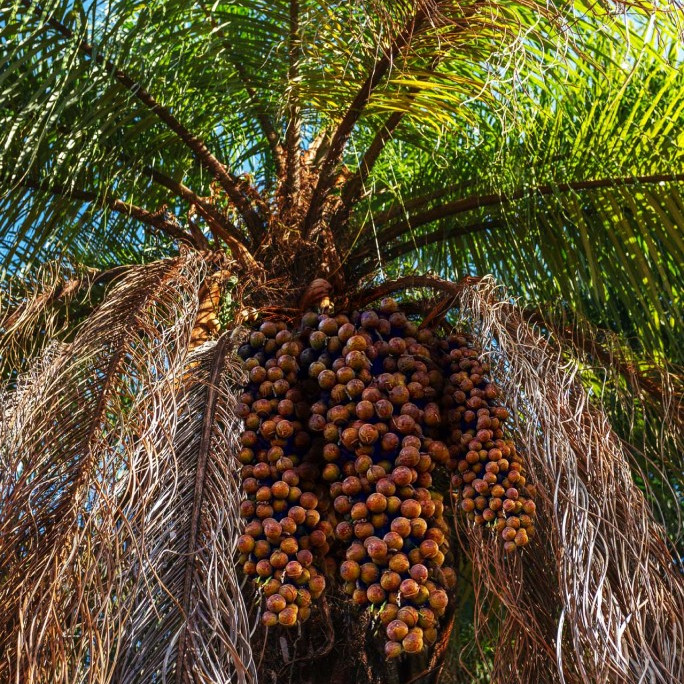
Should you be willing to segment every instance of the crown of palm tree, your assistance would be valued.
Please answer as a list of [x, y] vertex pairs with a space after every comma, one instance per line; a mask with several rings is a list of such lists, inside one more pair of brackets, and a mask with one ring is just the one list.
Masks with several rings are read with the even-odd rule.
[[683, 82], [676, 6], [654, 18], [607, 3], [457, 1], [324, 3], [284, 2], [33, 3], [26, 0], [3, 7], [1, 22], [6, 57], [2, 75], [2, 218], [4, 267], [11, 271], [61, 254], [101, 268], [173, 250], [173, 241], [205, 248], [222, 245], [251, 269], [293, 270], [291, 255], [317, 254], [316, 264], [292, 275], [302, 284], [312, 271], [335, 273], [347, 281], [414, 268], [459, 274], [491, 272], [534, 302], [564, 301], [596, 322], [632, 335], [648, 350], [682, 360], [679, 336], [682, 271], [682, 148], [677, 122], [681, 116]]
[[[229, 362], [227, 337], [188, 353], [203, 293], [213, 278], [232, 276], [244, 307], [294, 307], [312, 278], [327, 277], [339, 299], [366, 285], [421, 271], [452, 278], [490, 273], [526, 302], [515, 334], [501, 309], [486, 312], [480, 294], [465, 295], [461, 307], [480, 325], [510, 389], [521, 386], [525, 434], [548, 482], [561, 481], [568, 512], [615, 480], [625, 491], [595, 509], [617, 517], [584, 551], [592, 557], [559, 561], [562, 590], [548, 578], [552, 552], [532, 560], [523, 594], [536, 596], [539, 614], [514, 612], [515, 599], [503, 590], [499, 600], [512, 610], [499, 633], [497, 672], [552, 675], [554, 629], [558, 626], [558, 661], [569, 679], [623, 673], [613, 634], [627, 631], [632, 649], [664, 660], [663, 671], [682, 672], [661, 622], [674, 625], [678, 593], [658, 604], [663, 578], [618, 592], [617, 584], [646, 570], [637, 565], [608, 566], [611, 550], [634, 540], [619, 535], [654, 529], [640, 499], [631, 511], [625, 501], [634, 495], [626, 459], [676, 545], [681, 545], [682, 413], [684, 218], [682, 9], [676, 3], [538, 0], [362, 0], [316, 3], [305, 0], [180, 1], [12, 0], [0, 6], [0, 258], [5, 275], [0, 365], [9, 380], [0, 427], [0, 490], [8, 503], [0, 514], [0, 594], [9, 606], [0, 622], [0, 643], [13, 650], [0, 669], [30, 681], [159, 681], [167, 671], [182, 681], [247, 681], [257, 671], [249, 643], [251, 618], [232, 563], [235, 485], [229, 461], [236, 429], [231, 409], [241, 372]], [[618, 437], [593, 414], [573, 433], [573, 416], [590, 416], [586, 394], [558, 370], [572, 350], [590, 396], [600, 396]], [[585, 570], [599, 595], [612, 581], [608, 613], [582, 596], [571, 635], [563, 635], [563, 618], [583, 589], [574, 584]], [[560, 538], [581, 547], [573, 533], [593, 526], [585, 513], [559, 522]], [[521, 614], [541, 635], [511, 646]], [[648, 548], [656, 559], [668, 558], [664, 545], [641, 538], [632, 560]], [[548, 429], [559, 460], [545, 460], [539, 426]], [[552, 335], [555, 357], [531, 331], [533, 322]], [[631, 616], [641, 600], [656, 606], [642, 621]], [[508, 567], [498, 566], [488, 579], [490, 589], [505, 580]], [[564, 599], [561, 618], [543, 601]], [[616, 463], [614, 472], [590, 470], [603, 462]], [[417, 278], [399, 283], [416, 288], [428, 282]], [[493, 562], [480, 550], [479, 569]], [[550, 653], [530, 656], [541, 643]]]

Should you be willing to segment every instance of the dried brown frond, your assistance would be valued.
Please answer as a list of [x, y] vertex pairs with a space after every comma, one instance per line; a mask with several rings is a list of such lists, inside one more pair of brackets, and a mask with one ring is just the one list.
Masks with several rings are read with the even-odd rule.
[[684, 578], [665, 542], [665, 535], [632, 477], [630, 451], [613, 430], [605, 413], [591, 399], [580, 381], [580, 362], [557, 349], [525, 317], [520, 307], [508, 301], [490, 278], [463, 289], [459, 297], [460, 313], [474, 330], [493, 365], [493, 373], [513, 411], [520, 442], [525, 448], [531, 480], [538, 486], [538, 533], [523, 554], [504, 557], [500, 543], [485, 537], [476, 529], [464, 527], [480, 590], [485, 589], [498, 597], [505, 610], [495, 649], [493, 680], [504, 682], [557, 681], [578, 682], [684, 681]]
[[[81, 325], [71, 341], [50, 343], [11, 389], [4, 391], [0, 421], [0, 501], [0, 680], [55, 683], [168, 680], [176, 672], [189, 681], [250, 681], [249, 631], [232, 567], [232, 544], [235, 515], [231, 497], [233, 436], [230, 385], [233, 371], [224, 345], [220, 356], [211, 342], [188, 357], [187, 351], [198, 309], [198, 293], [207, 268], [198, 254], [184, 253], [179, 257], [129, 269], [108, 292], [102, 304]], [[185, 644], [182, 662], [177, 655], [181, 638]]]
[[60, 262], [49, 262], [24, 276], [7, 279], [0, 287], [0, 377], [4, 378], [11, 373], [16, 373], [27, 367], [27, 363], [48, 344], [68, 330], [73, 323], [77, 321], [82, 310], [87, 311], [93, 301], [93, 286], [109, 282], [124, 272], [125, 266], [102, 272], [85, 271]]
[[549, 343], [556, 345], [559, 351], [578, 360], [583, 385], [594, 387], [616, 433], [622, 438], [629, 455], [633, 473], [642, 482], [657, 519], [665, 526], [672, 543], [681, 556], [684, 531], [681, 509], [675, 502], [681, 501], [684, 482], [684, 370], [663, 358], [649, 358], [635, 352], [625, 341], [612, 332], [598, 328], [576, 314], [571, 317], [564, 311], [526, 312], [527, 319], [547, 331]]
[[[159, 431], [174, 429], [170, 451], [154, 456], [154, 471], [147, 476], [149, 453], [139, 451], [140, 479], [154, 484], [141, 502], [146, 515], [139, 542], [145, 577], [136, 586], [130, 600], [135, 609], [122, 636], [113, 681], [162, 681], [195, 682], [257, 682], [249, 638], [253, 629], [234, 563], [234, 544], [238, 534], [238, 488], [234, 458], [239, 433], [233, 410], [236, 401], [231, 389], [239, 383], [241, 371], [232, 359], [230, 340], [225, 335], [216, 342], [208, 342], [188, 356], [181, 391], [171, 390], [166, 399], [176, 405], [177, 418], [158, 424]], [[154, 415], [154, 406], [142, 406], [145, 415]]]

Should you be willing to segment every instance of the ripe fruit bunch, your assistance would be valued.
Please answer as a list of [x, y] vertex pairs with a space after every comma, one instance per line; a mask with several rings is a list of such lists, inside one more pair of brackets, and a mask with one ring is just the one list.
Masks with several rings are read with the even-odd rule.
[[441, 337], [430, 329], [419, 329], [391, 298], [383, 300], [378, 309], [333, 316], [306, 312], [295, 331], [273, 321], [263, 322], [239, 351], [250, 377], [238, 409], [245, 426], [240, 454], [244, 494], [241, 512], [248, 522], [238, 544], [246, 574], [258, 577], [267, 598], [264, 623], [290, 625], [309, 616], [311, 599], [319, 597], [325, 586], [324, 573], [337, 574], [343, 589], [358, 606], [370, 606], [385, 629], [387, 657], [418, 652], [436, 640], [439, 621], [448, 606], [447, 591], [457, 579], [449, 564], [448, 527], [444, 519], [443, 495], [432, 485], [436, 468], [447, 483], [449, 468], [467, 514], [478, 524], [491, 523], [515, 532], [509, 541], [515, 546], [526, 543], [520, 532], [530, 531], [524, 506], [530, 502], [520, 459], [510, 442], [503, 439], [504, 410], [495, 404], [496, 390], [486, 379], [487, 368], [464, 335]]
[[292, 626], [309, 618], [311, 600], [319, 597], [325, 588], [325, 579], [314, 560], [324, 558], [328, 551], [333, 529], [329, 522], [321, 520], [321, 513], [325, 511], [326, 488], [320, 484], [320, 473], [305, 423], [310, 413], [311, 387], [300, 381], [300, 364], [304, 346], [283, 323], [266, 322], [250, 335], [249, 342], [240, 349], [250, 381], [240, 399], [238, 413], [243, 419], [242, 448], [239, 454], [243, 492], [248, 497], [241, 502], [240, 514], [248, 520], [243, 534], [237, 542], [244, 573], [257, 579], [267, 597], [264, 623]]
[[484, 379], [489, 369], [479, 358], [476, 351], [468, 346], [466, 338], [458, 338], [459, 346], [450, 351], [450, 373], [445, 391], [448, 424], [455, 426], [449, 438], [450, 454], [449, 467], [453, 471], [452, 484], [461, 508], [471, 521], [479, 525], [491, 524], [504, 540], [504, 551], [509, 552], [527, 544], [534, 531], [535, 504], [533, 500], [535, 493], [534, 485], [527, 484], [522, 458], [517, 452], [512, 440], [504, 438], [503, 426], [509, 416], [506, 408], [493, 404], [499, 394], [497, 388]]

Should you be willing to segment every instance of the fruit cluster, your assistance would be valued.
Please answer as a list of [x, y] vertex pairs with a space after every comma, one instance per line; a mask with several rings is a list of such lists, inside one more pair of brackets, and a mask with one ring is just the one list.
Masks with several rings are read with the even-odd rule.
[[522, 457], [517, 453], [513, 440], [504, 439], [503, 425], [509, 416], [506, 408], [492, 404], [498, 397], [497, 387], [483, 380], [489, 367], [480, 361], [474, 349], [463, 345], [450, 351], [450, 385], [444, 401], [448, 405], [447, 418], [449, 425], [455, 426], [449, 437], [451, 458], [448, 466], [453, 471], [452, 484], [461, 508], [473, 522], [480, 525], [491, 524], [504, 540], [504, 551], [509, 552], [527, 544], [534, 531], [535, 504], [533, 498], [536, 492], [533, 484], [527, 485]]
[[328, 579], [335, 577], [354, 603], [376, 612], [388, 638], [385, 648], [388, 657], [419, 652], [436, 640], [439, 621], [448, 607], [448, 591], [457, 580], [449, 562], [449, 529], [444, 518], [443, 494], [433, 484], [433, 475], [440, 472], [448, 490], [449, 474], [461, 507], [476, 524], [493, 524], [504, 538], [506, 551], [524, 545], [532, 533], [534, 506], [518, 453], [502, 432], [507, 411], [496, 404], [497, 390], [486, 378], [488, 370], [465, 335], [439, 336], [434, 330], [418, 328], [392, 299], [384, 299], [378, 309], [333, 316], [306, 312], [296, 330], [282, 322], [264, 321], [239, 350], [249, 376], [238, 410], [245, 423], [240, 454], [244, 499], [240, 512], [248, 521], [238, 544], [245, 573], [256, 577], [266, 597], [265, 624], [290, 626], [309, 617], [311, 601], [323, 593]]

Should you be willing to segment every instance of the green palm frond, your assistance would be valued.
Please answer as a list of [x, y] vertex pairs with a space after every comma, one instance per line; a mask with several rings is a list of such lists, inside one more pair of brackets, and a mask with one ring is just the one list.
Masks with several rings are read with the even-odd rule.
[[16, 0], [0, 9], [3, 57], [0, 81], [0, 261], [6, 271], [27, 270], [36, 262], [63, 257], [101, 269], [168, 256], [183, 242], [201, 250], [224, 245], [251, 266], [278, 256], [262, 249], [282, 223], [307, 239], [327, 225], [347, 280], [430, 269], [446, 275], [492, 273], [531, 305], [588, 318], [595, 326], [620, 333], [633, 352], [656, 361], [684, 362], [680, 336], [684, 249], [682, 138], [677, 124], [684, 111], [684, 74], [679, 38], [683, 14], [676, 4], [668, 4], [669, 13], [649, 14], [650, 7], [615, 11], [617, 3], [468, 0], [332, 3], [299, 0], [215, 2], [117, 0], [113, 3]]
[[[202, 219], [200, 229], [235, 246], [259, 239], [265, 200], [283, 173], [290, 177], [298, 139], [307, 147], [321, 130], [329, 132], [320, 152], [322, 174], [315, 196], [322, 200], [336, 184], [345, 146], [376, 138], [376, 145], [346, 193], [350, 203], [391, 133], [402, 131], [424, 150], [478, 120], [483, 109], [496, 118], [510, 105], [510, 90], [539, 73], [539, 65], [568, 51], [578, 37], [577, 24], [589, 8], [582, 3], [454, 1], [327, 3], [251, 0], [247, 2], [130, 1], [90, 4], [60, 0], [42, 3], [21, 0], [5, 5], [0, 16], [0, 37], [6, 52], [0, 77], [1, 175], [4, 238], [3, 264], [12, 269], [37, 257], [73, 253], [83, 260], [97, 263], [104, 251], [120, 254], [132, 246], [141, 255], [149, 241], [149, 228], [178, 240], [177, 222], [186, 226], [189, 204]], [[216, 200], [214, 180], [231, 201], [231, 210], [209, 211]], [[307, 221], [310, 230], [320, 208], [310, 211]]]
[[[96, 5], [96, 18], [89, 17], [80, 3], [54, 3], [45, 6], [26, 2], [4, 12], [2, 37], [8, 44], [8, 67], [2, 74], [3, 157], [1, 167], [5, 201], [24, 213], [26, 204], [48, 205], [47, 210], [20, 222], [19, 217], [3, 212], [6, 223], [17, 231], [10, 246], [27, 245], [42, 248], [50, 237], [68, 245], [87, 236], [100, 241], [124, 244], [132, 240], [142, 243], [140, 224], [155, 225], [148, 217], [165, 206], [178, 211], [180, 201], [200, 200], [181, 182], [190, 179], [201, 195], [210, 195], [209, 186], [214, 177], [235, 196], [249, 222], [253, 217], [236, 179], [206, 146], [228, 153], [226, 164], [235, 161], [238, 140], [253, 148], [258, 141], [245, 120], [248, 98], [231, 62], [213, 54], [217, 47], [204, 39], [212, 33], [201, 10], [186, 3], [149, 5], [129, 3], [106, 14]], [[187, 24], [181, 13], [192, 10], [196, 23], [205, 27], [199, 35], [189, 29], [175, 30]], [[129, 206], [114, 207], [116, 199], [127, 205], [138, 202], [149, 208], [147, 218]], [[24, 250], [24, 260], [35, 256], [35, 249]], [[110, 210], [122, 214], [111, 225]], [[54, 218], [55, 225], [47, 231], [40, 228]], [[152, 83], [158, 96], [146, 89]], [[54, 207], [49, 195], [57, 196]], [[100, 244], [90, 246], [95, 254]], [[209, 60], [215, 68], [206, 69]], [[34, 190], [25, 198], [27, 188]]]
[[684, 110], [684, 80], [676, 26], [633, 25], [617, 42], [612, 33], [598, 32], [579, 54], [546, 71], [543, 85], [536, 85], [500, 120], [484, 109], [475, 123], [451, 140], [445, 139], [437, 151], [420, 149], [399, 139], [376, 170], [377, 191], [359, 210], [359, 227], [349, 258], [364, 271], [374, 271], [380, 264], [391, 272], [414, 268], [461, 274], [491, 272], [532, 302], [561, 302], [589, 314], [599, 326], [615, 326], [651, 352], [674, 354], [679, 361], [684, 358], [679, 338], [684, 256], [684, 149], [678, 123]]

